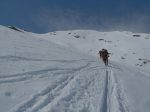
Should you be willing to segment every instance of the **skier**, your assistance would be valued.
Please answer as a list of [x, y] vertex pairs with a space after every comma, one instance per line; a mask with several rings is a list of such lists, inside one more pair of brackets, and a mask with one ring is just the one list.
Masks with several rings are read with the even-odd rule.
[[108, 53], [107, 49], [103, 49], [99, 51], [100, 59], [102, 59], [106, 66], [108, 65], [108, 58], [110, 53]]

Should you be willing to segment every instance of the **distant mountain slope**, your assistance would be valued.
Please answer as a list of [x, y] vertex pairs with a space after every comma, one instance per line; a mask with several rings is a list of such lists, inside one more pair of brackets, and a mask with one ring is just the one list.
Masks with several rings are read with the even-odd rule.
[[149, 70], [150, 66], [150, 50], [149, 52], [150, 46], [150, 35], [148, 34], [137, 33], [127, 32], [121, 32], [117, 31], [111, 32], [101, 32], [89, 30], [75, 30], [71, 31], [63, 31], [53, 32], [41, 35], [39, 36], [47, 40], [51, 40], [50, 41], [63, 46], [67, 46], [70, 48], [74, 48], [80, 51], [97, 57], [98, 56], [97, 54], [99, 50], [103, 48], [107, 48], [110, 53], [111, 53], [110, 58], [111, 60], [124, 64], [126, 64]]

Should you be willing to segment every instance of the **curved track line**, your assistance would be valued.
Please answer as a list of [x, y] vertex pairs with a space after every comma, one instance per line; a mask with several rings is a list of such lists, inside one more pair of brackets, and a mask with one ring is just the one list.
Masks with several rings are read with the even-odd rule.
[[117, 78], [111, 69], [106, 68], [106, 72], [103, 84], [104, 84], [103, 89], [102, 97], [100, 101], [100, 107], [99, 112], [112, 112], [110, 111], [115, 112], [130, 112], [130, 110], [127, 104], [127, 99], [126, 99], [124, 91], [119, 82]]
[[[78, 76], [74, 74], [76, 73], [77, 75], [77, 72], [80, 72], [80, 70], [84, 71], [84, 69], [88, 69], [88, 68], [90, 65], [90, 63], [85, 64], [87, 65], [77, 68], [73, 68], [71, 72], [71, 74], [70, 74], [65, 78], [62, 79], [58, 82], [56, 82], [52, 85], [47, 87], [43, 90], [32, 97], [27, 101], [22, 104], [11, 111], [9, 112], [27, 112], [25, 111], [32, 112], [36, 112], [40, 109], [44, 107], [50, 103], [58, 96], [62, 93], [58, 92], [65, 88], [75, 77], [76, 77]], [[66, 74], [68, 74], [67, 72]]]
[[[56, 68], [58, 67], [54, 68], [43, 69], [41, 70], [33, 71], [22, 73], [15, 74], [7, 76], [0, 76], [0, 84], [7, 83], [11, 83], [23, 81], [28, 80], [33, 78], [33, 76], [43, 76], [41, 75], [46, 74], [48, 75], [47, 73], [50, 72], [54, 71], [55, 72], [61, 72], [61, 74], [66, 74], [67, 72], [67, 74], [71, 73], [75, 73], [76, 71], [80, 71], [80, 70], [85, 68], [89, 66], [90, 63], [87, 63], [86, 65], [76, 68]], [[54, 72], [53, 74], [55, 74]], [[50, 75], [52, 74], [48, 74]]]
[[[110, 92], [109, 94], [110, 100], [109, 102], [114, 104], [110, 104], [114, 106], [112, 107], [116, 107], [115, 111], [116, 110], [119, 112], [130, 112], [130, 110], [127, 103], [127, 99], [124, 91], [122, 87], [121, 88], [121, 83], [119, 81], [117, 77], [111, 69], [110, 71], [110, 75], [109, 73], [110, 77], [110, 88], [109, 86]], [[111, 105], [110, 108], [111, 109], [112, 109]]]

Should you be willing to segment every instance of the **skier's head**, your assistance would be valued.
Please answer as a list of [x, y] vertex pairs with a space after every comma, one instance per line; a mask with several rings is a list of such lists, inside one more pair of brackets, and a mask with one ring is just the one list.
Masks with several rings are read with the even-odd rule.
[[106, 50], [104, 49], [103, 47], [102, 51]]

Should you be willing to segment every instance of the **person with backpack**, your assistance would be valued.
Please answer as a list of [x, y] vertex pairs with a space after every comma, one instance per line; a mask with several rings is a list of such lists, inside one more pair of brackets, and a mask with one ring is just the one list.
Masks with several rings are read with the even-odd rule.
[[110, 53], [108, 53], [107, 49], [103, 49], [99, 51], [100, 59], [102, 59], [106, 66], [108, 65], [108, 58]]

